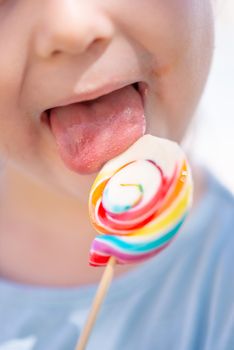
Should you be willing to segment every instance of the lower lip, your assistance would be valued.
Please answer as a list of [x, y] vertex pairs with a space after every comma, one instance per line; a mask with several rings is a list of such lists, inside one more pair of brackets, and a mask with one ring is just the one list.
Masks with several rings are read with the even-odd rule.
[[144, 101], [147, 88], [145, 84], [141, 82], [138, 93], [132, 86], [128, 86], [92, 101], [78, 103], [63, 107], [53, 108], [50, 112], [50, 117], [42, 116], [42, 121], [47, 121], [55, 138], [59, 154], [67, 167], [73, 171], [80, 174], [91, 174], [97, 172], [109, 160], [123, 152], [127, 149], [144, 134], [145, 130]]

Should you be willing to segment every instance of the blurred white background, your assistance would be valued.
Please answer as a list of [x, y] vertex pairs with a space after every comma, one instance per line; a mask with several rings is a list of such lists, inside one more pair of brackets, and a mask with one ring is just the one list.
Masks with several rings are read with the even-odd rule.
[[195, 140], [194, 151], [196, 158], [213, 170], [226, 186], [228, 186], [234, 193], [234, 0], [220, 0], [215, 14], [216, 18], [216, 38], [214, 58], [211, 71], [198, 113], [198, 120], [195, 127]]

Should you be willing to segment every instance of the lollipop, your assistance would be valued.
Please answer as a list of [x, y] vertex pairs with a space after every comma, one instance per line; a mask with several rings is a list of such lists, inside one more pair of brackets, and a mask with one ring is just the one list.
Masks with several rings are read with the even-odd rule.
[[189, 166], [182, 150], [177, 144], [171, 141], [154, 137], [146, 134], [121, 155], [108, 162], [103, 168], [97, 177], [91, 189], [89, 203], [90, 218], [95, 229], [99, 234], [94, 240], [90, 252], [90, 264], [94, 266], [107, 266], [105, 270], [89, 315], [76, 350], [84, 350], [102, 302], [112, 280], [115, 263], [123, 264], [141, 262], [157, 254], [171, 243], [188, 214], [192, 196], [192, 181]]
[[90, 195], [90, 216], [94, 227], [99, 234], [93, 241], [90, 253], [90, 264], [96, 266], [106, 265], [110, 256], [114, 256], [117, 262], [122, 264], [139, 262], [157, 254], [173, 240], [186, 217], [191, 203], [192, 191], [192, 182], [189, 167], [183, 152], [177, 144], [171, 141], [154, 137], [150, 135], [145, 135], [134, 144], [128, 151], [109, 162], [102, 169], [93, 185]]

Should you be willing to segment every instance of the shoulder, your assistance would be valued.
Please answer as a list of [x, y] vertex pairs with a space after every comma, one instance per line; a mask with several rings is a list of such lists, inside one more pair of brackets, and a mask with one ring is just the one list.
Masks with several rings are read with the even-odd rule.
[[214, 210], [212, 219], [213, 220], [214, 231], [216, 227], [220, 231], [228, 242], [234, 242], [234, 196], [215, 176], [210, 174], [209, 176], [211, 197], [213, 197], [213, 210]]
[[210, 183], [211, 183], [211, 187], [216, 197], [222, 201], [220, 202], [226, 206], [224, 207], [228, 207], [233, 210], [234, 210], [234, 195], [216, 176], [210, 173], [208, 175]]
[[220, 350], [223, 349], [234, 349], [234, 336], [233, 332], [234, 322], [234, 271], [233, 267], [234, 245], [234, 195], [213, 175], [209, 173], [210, 189], [210, 198], [213, 202], [213, 210], [209, 225], [210, 229], [207, 240], [206, 252], [209, 258], [207, 259], [205, 279], [211, 281], [207, 286], [206, 292], [209, 296], [209, 310], [210, 318], [209, 323], [210, 337], [207, 338], [207, 342], [213, 343], [211, 348]]
[[[207, 214], [206, 221], [207, 232], [206, 236], [207, 244], [210, 248], [213, 257], [216, 257], [215, 261], [218, 265], [222, 256], [226, 256], [226, 258], [232, 259], [232, 255], [234, 254], [234, 197], [232, 193], [212, 174], [208, 172], [208, 187], [206, 203], [210, 215]], [[231, 265], [227, 263], [226, 269], [227, 268], [234, 274], [234, 270], [230, 269]]]

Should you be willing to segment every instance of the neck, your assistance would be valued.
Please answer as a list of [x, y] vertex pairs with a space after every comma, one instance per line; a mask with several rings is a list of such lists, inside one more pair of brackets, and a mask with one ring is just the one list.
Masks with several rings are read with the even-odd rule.
[[[88, 267], [88, 254], [92, 241], [96, 234], [90, 224], [87, 205], [80, 203], [74, 198], [52, 192], [35, 182], [13, 168], [7, 167], [5, 174], [4, 190], [1, 194], [0, 213], [0, 275], [4, 278], [21, 283], [52, 286], [75, 286], [99, 282], [103, 268]], [[194, 174], [196, 186], [195, 197], [195, 205], [199, 197], [202, 189], [202, 176], [197, 170]], [[117, 266], [116, 275], [122, 274], [134, 266]]]

